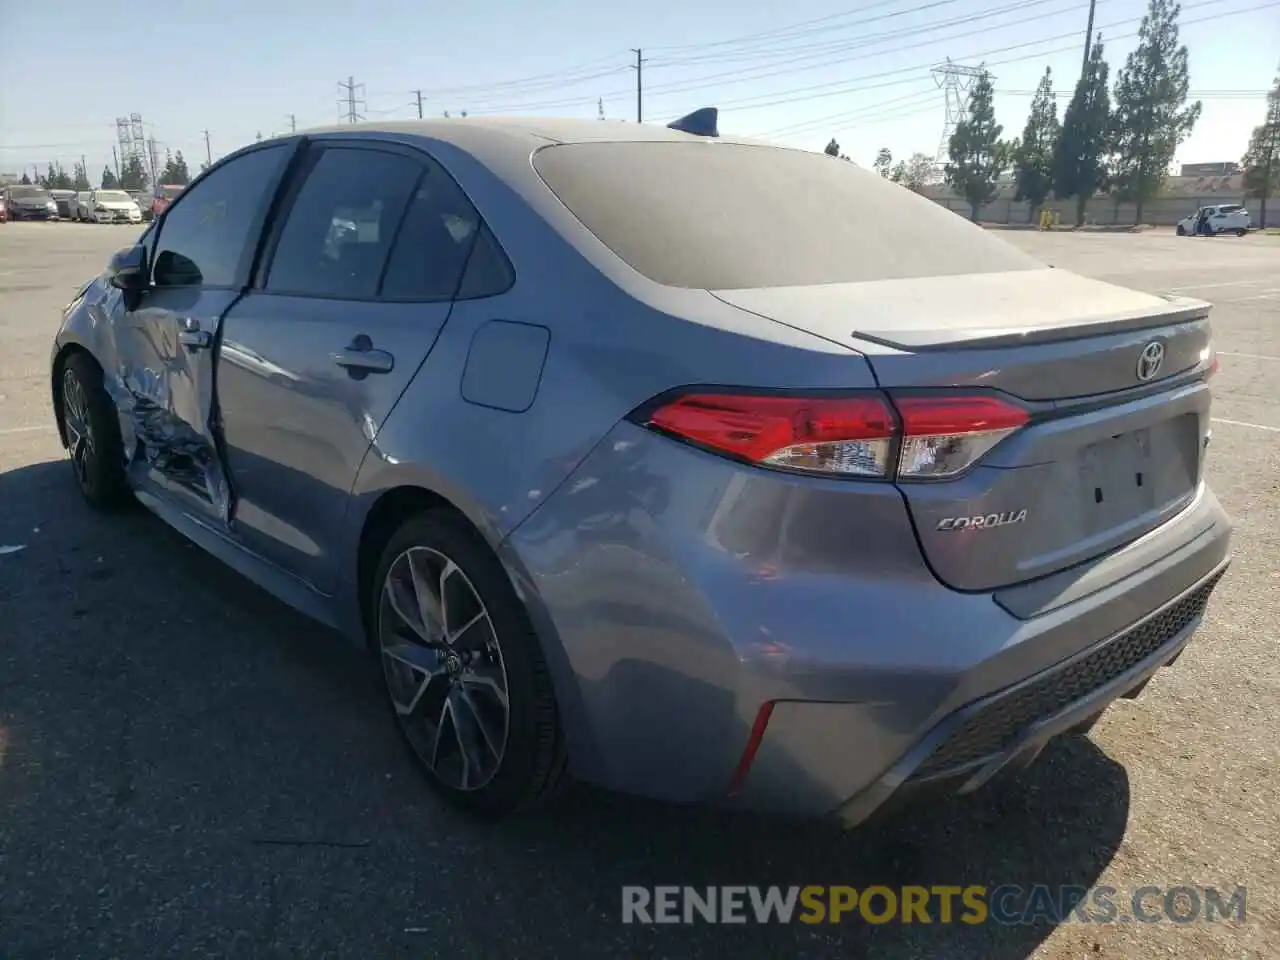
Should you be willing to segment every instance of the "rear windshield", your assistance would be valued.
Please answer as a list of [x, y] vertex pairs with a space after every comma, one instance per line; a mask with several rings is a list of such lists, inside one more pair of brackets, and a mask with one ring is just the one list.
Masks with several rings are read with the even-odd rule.
[[50, 196], [47, 190], [41, 187], [30, 185], [18, 185], [9, 187], [10, 196], [14, 198], [46, 198]]
[[578, 142], [544, 148], [534, 156], [536, 170], [561, 201], [599, 240], [640, 273], [661, 284], [684, 288], [729, 289], [804, 285], [1035, 269], [1044, 265], [951, 212], [849, 162], [803, 151], [716, 141], [686, 142]]
[[1219, 208], [1219, 212], [1223, 214], [1233, 213], [1242, 209], [1241, 205], [1227, 204], [1228, 205], [1223, 205]]

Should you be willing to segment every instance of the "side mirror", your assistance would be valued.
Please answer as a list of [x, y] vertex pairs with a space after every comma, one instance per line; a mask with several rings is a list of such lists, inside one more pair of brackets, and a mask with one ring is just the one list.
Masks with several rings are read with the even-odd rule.
[[120, 250], [111, 257], [107, 270], [109, 281], [113, 287], [126, 291], [140, 291], [147, 283], [147, 252], [145, 247], [141, 245], [134, 246]]

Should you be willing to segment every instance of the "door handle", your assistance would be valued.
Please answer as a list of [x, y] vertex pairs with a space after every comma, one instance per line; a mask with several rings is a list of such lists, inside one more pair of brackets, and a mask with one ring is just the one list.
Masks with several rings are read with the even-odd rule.
[[354, 376], [371, 373], [390, 373], [394, 367], [394, 356], [386, 351], [373, 348], [371, 339], [366, 334], [360, 334], [352, 340], [346, 349], [331, 353], [331, 359], [334, 364], [344, 368]]
[[183, 329], [178, 334], [179, 343], [192, 349], [206, 349], [212, 344], [212, 336], [209, 332], [201, 330], [197, 321], [192, 318], [185, 318], [182, 322]]

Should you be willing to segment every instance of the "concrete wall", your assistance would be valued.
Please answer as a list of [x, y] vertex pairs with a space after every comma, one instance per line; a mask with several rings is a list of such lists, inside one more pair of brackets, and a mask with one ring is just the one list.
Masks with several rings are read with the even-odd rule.
[[[1258, 214], [1256, 201], [1252, 204], [1241, 195], [1230, 196], [1217, 193], [1201, 197], [1195, 196], [1162, 197], [1144, 204], [1143, 219], [1144, 224], [1172, 226], [1204, 205], [1238, 203], [1245, 205], [1256, 219]], [[1136, 221], [1136, 206], [1131, 203], [1118, 203], [1110, 197], [1093, 198], [1085, 207], [1085, 223], [1101, 225], [1133, 225]], [[1015, 202], [1010, 199], [998, 199], [979, 208], [978, 219], [983, 222], [1004, 224], [1033, 222], [1030, 204]], [[1063, 225], [1074, 225], [1076, 213], [1075, 200], [1059, 201], [1050, 200], [1045, 206], [1058, 214]], [[970, 214], [969, 204], [953, 196], [932, 197], [938, 203], [967, 218]]]

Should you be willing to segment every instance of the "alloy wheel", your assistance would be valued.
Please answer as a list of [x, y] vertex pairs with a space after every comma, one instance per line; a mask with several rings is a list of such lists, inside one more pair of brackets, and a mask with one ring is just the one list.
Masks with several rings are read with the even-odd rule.
[[416, 545], [399, 554], [389, 567], [380, 593], [377, 628], [383, 670], [397, 719], [416, 754], [443, 785], [464, 792], [478, 790], [490, 782], [500, 766], [506, 749], [510, 717], [506, 671], [493, 620], [473, 584], [457, 564], [438, 550]]
[[68, 369], [63, 372], [62, 390], [63, 406], [63, 416], [68, 448], [75, 473], [81, 487], [87, 489], [90, 485], [91, 470], [96, 456], [96, 447], [88, 411], [88, 403], [83, 384], [73, 370]]

